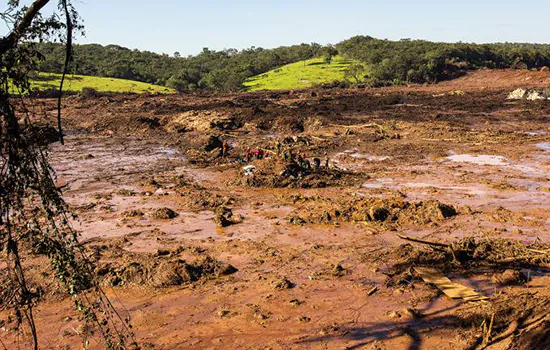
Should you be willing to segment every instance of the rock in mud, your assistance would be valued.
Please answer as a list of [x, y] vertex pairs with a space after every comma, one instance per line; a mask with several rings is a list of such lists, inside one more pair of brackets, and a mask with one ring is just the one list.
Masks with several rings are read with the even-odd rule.
[[330, 274], [333, 276], [337, 277], [341, 277], [345, 275], [347, 272], [345, 268], [344, 268], [339, 264], [335, 265], [334, 265], [332, 269]]
[[519, 285], [527, 282], [528, 278], [522, 271], [509, 269], [501, 273], [493, 275], [492, 281], [503, 286]]
[[124, 217], [129, 218], [140, 217], [144, 216], [144, 213], [140, 210], [128, 210], [130, 211], [126, 211], [121, 214]]
[[224, 206], [221, 206], [216, 209], [214, 221], [215, 221], [218, 227], [225, 227], [240, 223], [243, 221], [243, 217], [240, 215], [234, 215], [231, 209], [228, 208]]
[[176, 218], [179, 214], [173, 210], [169, 208], [160, 208], [156, 210], [150, 215], [155, 219], [172, 219]]
[[204, 146], [204, 150], [208, 152], [210, 152], [217, 149], [221, 149], [223, 146], [223, 142], [219, 137], [212, 135], [208, 138], [206, 145]]
[[291, 289], [295, 287], [295, 284], [293, 283], [285, 277], [279, 280], [277, 280], [272, 283], [272, 287], [277, 290], [280, 290]]

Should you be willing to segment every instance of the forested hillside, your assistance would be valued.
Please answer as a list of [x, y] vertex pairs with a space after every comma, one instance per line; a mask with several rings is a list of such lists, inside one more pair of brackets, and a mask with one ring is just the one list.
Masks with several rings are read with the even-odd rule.
[[[408, 83], [431, 83], [455, 78], [472, 69], [491, 68], [539, 69], [550, 64], [550, 44], [513, 44], [509, 43], [495, 44], [442, 43], [419, 40], [406, 40], [394, 41], [377, 39], [367, 36], [356, 36], [333, 46], [322, 46], [318, 44], [304, 44], [272, 49], [252, 48], [239, 51], [234, 49], [216, 51], [205, 48], [200, 54], [181, 58], [177, 52], [172, 56], [145, 51], [133, 50], [115, 45], [102, 46], [95, 44], [74, 46], [75, 61], [71, 69], [73, 74], [119, 78], [133, 80], [170, 87], [182, 91], [208, 90], [219, 91], [238, 91], [246, 89], [245, 81], [257, 80], [257, 76], [285, 65], [314, 58], [323, 57], [330, 62], [330, 58], [338, 54], [357, 63], [349, 66], [346, 76], [347, 81], [375, 86]], [[54, 44], [39, 44], [45, 59], [39, 63], [38, 69], [43, 72], [60, 73], [63, 69], [64, 47]], [[293, 80], [283, 77], [278, 77], [283, 80]], [[289, 70], [289, 75], [296, 72]]]
[[502, 69], [506, 68], [525, 69], [541, 68], [545, 66], [550, 66], [550, 45], [544, 44], [503, 43], [491, 44], [442, 43], [419, 40], [403, 40], [397, 41], [381, 40], [366, 36], [357, 36], [336, 44], [337, 48], [342, 55], [361, 61], [368, 67], [365, 79], [372, 85], [389, 84], [435, 82], [455, 78], [470, 70], [486, 68]]
[[[88, 45], [75, 45], [74, 50], [75, 61], [70, 73], [82, 75], [100, 76], [135, 80], [158, 85], [164, 85], [182, 91], [193, 91], [199, 89], [206, 89], [220, 91], [236, 91], [243, 88], [242, 83], [248, 78], [287, 64], [319, 56], [325, 49], [319, 44], [304, 44], [272, 49], [252, 48], [239, 51], [232, 49], [217, 51], [210, 50], [206, 48], [197, 56], [181, 57], [176, 53], [174, 56], [162, 55], [146, 51], [133, 50], [115, 45], [104, 46], [95, 44]], [[38, 69], [43, 72], [61, 73], [65, 54], [63, 46], [52, 44], [41, 44], [41, 50], [45, 58], [39, 65]]]

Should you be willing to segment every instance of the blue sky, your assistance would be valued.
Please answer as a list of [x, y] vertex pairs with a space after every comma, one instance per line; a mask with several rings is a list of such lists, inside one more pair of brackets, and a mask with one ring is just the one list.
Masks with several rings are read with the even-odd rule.
[[495, 0], [428, 1], [378, 0], [292, 0], [264, 1], [240, 0], [179, 0], [73, 0], [83, 19], [86, 27], [86, 38], [79, 38], [78, 43], [118, 44], [127, 47], [171, 54], [178, 50], [182, 55], [197, 54], [204, 46], [213, 49], [236, 48], [240, 49], [252, 46], [268, 48], [305, 42], [335, 43], [355, 35], [363, 34], [379, 38], [398, 39], [403, 38], [424, 39], [437, 41], [490, 42], [533, 42], [550, 43], [548, 20], [550, 16], [550, 1], [541, 1], [527, 4], [523, 1]]

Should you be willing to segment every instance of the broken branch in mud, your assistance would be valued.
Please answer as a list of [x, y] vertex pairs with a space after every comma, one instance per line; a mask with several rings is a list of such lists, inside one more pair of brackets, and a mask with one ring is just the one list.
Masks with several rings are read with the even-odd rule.
[[436, 242], [432, 242], [414, 238], [400, 234], [398, 234], [398, 238], [399, 237], [402, 239], [413, 242], [423, 244], [432, 246], [445, 248], [449, 248], [450, 246], [449, 244], [445, 244]]

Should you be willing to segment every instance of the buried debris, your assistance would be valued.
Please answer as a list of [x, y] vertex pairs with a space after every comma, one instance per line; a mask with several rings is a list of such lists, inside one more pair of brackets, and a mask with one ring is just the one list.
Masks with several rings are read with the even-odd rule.
[[293, 283], [285, 277], [275, 281], [272, 283], [272, 287], [277, 290], [282, 290], [291, 289], [295, 287], [295, 284]]
[[440, 271], [434, 268], [416, 267], [414, 269], [426, 283], [433, 284], [446, 295], [454, 299], [463, 299], [466, 301], [478, 301], [487, 300], [488, 298], [479, 294], [472, 289], [463, 285], [453, 282]]
[[409, 241], [426, 245], [432, 248], [431, 250], [417, 250], [420, 254], [415, 256], [419, 257], [421, 263], [435, 265], [439, 263], [457, 266], [485, 266], [502, 267], [518, 265], [519, 266], [527, 266], [550, 267], [550, 251], [546, 245], [533, 244], [529, 246], [517, 241], [509, 239], [476, 239], [472, 237], [468, 237], [449, 244], [428, 241], [414, 238], [403, 235], [397, 235], [402, 239]]
[[401, 235], [398, 236], [403, 239], [425, 245], [421, 247], [416, 247], [408, 243], [375, 255], [366, 255], [365, 259], [374, 261], [393, 261], [394, 263], [384, 268], [384, 274], [388, 276], [385, 286], [409, 289], [414, 288], [415, 275], [423, 278], [425, 282], [431, 283], [430, 279], [437, 282], [436, 285], [442, 285], [441, 290], [458, 291], [459, 295], [476, 300], [477, 296], [460, 286], [455, 285], [442, 274], [450, 272], [467, 276], [486, 275], [488, 269], [494, 270], [494, 277], [493, 281], [502, 285], [519, 284], [526, 280], [522, 275], [515, 272], [506, 272], [506, 270], [521, 270], [521, 268], [548, 268], [550, 264], [550, 255], [547, 250], [548, 244], [538, 244], [526, 245], [514, 240], [506, 239], [476, 239], [472, 237], [465, 238], [448, 244], [437, 242], [432, 242]]

